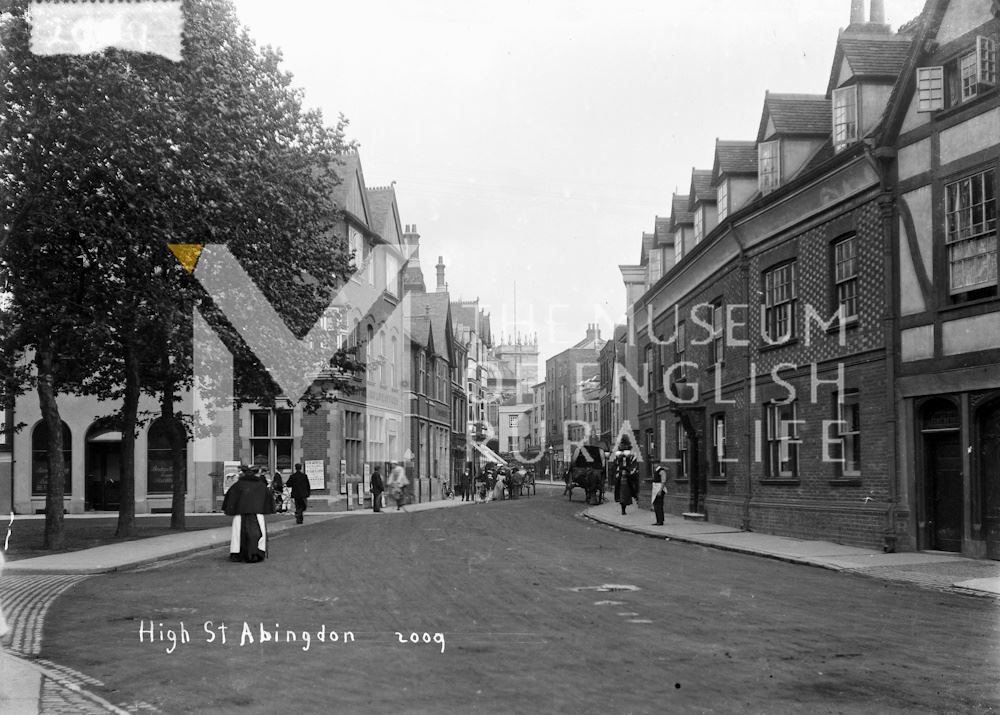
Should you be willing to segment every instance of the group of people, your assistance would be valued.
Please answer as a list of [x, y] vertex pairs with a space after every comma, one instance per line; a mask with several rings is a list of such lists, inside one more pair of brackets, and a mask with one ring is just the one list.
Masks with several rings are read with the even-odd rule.
[[307, 475], [302, 470], [300, 464], [296, 464], [295, 469], [285, 482], [276, 472], [270, 485], [265, 474], [252, 467], [241, 466], [239, 478], [226, 491], [223, 501], [223, 513], [234, 518], [231, 528], [230, 561], [253, 563], [263, 561], [267, 555], [267, 532], [264, 515], [276, 513], [276, 503], [287, 487], [295, 506], [296, 524], [302, 524], [311, 490]]
[[371, 477], [370, 490], [372, 497], [372, 510], [377, 513], [381, 512], [382, 502], [382, 494], [388, 489], [389, 496], [396, 505], [397, 511], [404, 507], [406, 500], [406, 488], [410, 480], [406, 477], [405, 470], [399, 462], [390, 462], [391, 467], [388, 478], [384, 484], [381, 476], [380, 467], [376, 466]]
[[[615, 493], [615, 500], [620, 504], [622, 516], [626, 514], [626, 508], [634, 502], [638, 505], [639, 481], [639, 472], [638, 461], [626, 442], [614, 455]], [[664, 525], [664, 499], [666, 495], [666, 470], [661, 464], [653, 470], [651, 500], [656, 521], [654, 525], [660, 526]]]

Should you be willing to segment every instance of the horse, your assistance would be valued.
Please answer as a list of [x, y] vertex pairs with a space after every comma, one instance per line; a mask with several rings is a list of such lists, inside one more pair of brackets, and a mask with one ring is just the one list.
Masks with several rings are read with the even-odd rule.
[[567, 470], [564, 476], [566, 486], [563, 493], [568, 495], [570, 501], [572, 501], [572, 492], [574, 488], [579, 487], [585, 491], [585, 500], [587, 504], [599, 504], [604, 502], [605, 484], [603, 469], [595, 467], [581, 467], [577, 466]]

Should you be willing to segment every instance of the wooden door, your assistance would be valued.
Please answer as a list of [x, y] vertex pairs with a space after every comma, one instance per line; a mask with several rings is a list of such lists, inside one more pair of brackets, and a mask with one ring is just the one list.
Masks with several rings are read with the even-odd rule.
[[959, 431], [924, 434], [926, 454], [927, 515], [930, 542], [928, 548], [945, 551], [961, 552], [962, 536], [963, 489], [962, 458]]
[[979, 457], [980, 482], [982, 491], [983, 519], [983, 532], [986, 540], [987, 556], [991, 559], [1000, 560], [1000, 403], [995, 403], [991, 408], [987, 408], [982, 414], [979, 423], [980, 450]]

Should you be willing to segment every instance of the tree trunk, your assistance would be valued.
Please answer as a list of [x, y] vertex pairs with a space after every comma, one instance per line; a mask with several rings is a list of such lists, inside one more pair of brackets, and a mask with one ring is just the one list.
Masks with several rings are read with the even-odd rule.
[[171, 529], [182, 530], [186, 529], [185, 518], [185, 501], [186, 481], [184, 473], [184, 455], [183, 451], [186, 440], [182, 426], [175, 416], [174, 407], [175, 384], [169, 371], [169, 357], [165, 349], [162, 354], [161, 362], [164, 372], [164, 386], [161, 401], [161, 418], [167, 420], [169, 439], [171, 450], [172, 486]]
[[55, 397], [54, 358], [52, 344], [39, 345], [35, 358], [37, 373], [37, 391], [43, 419], [48, 429], [49, 438], [47, 446], [48, 470], [43, 548], [55, 550], [65, 548], [64, 521], [64, 476], [66, 467], [63, 457], [63, 436], [62, 423]]
[[137, 358], [131, 338], [126, 344], [124, 357], [125, 381], [121, 416], [122, 438], [122, 474], [119, 513], [116, 536], [122, 538], [136, 535], [135, 514], [135, 439], [140, 388]]

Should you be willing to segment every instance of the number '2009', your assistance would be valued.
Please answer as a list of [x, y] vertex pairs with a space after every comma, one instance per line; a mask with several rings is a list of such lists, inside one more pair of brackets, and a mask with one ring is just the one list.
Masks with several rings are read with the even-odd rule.
[[432, 634], [427, 632], [421, 633], [411, 632], [408, 636], [401, 632], [395, 632], [400, 643], [405, 644], [432, 644], [430, 643], [440, 644], [442, 654], [445, 650], [445, 639], [443, 633], [436, 633]]

